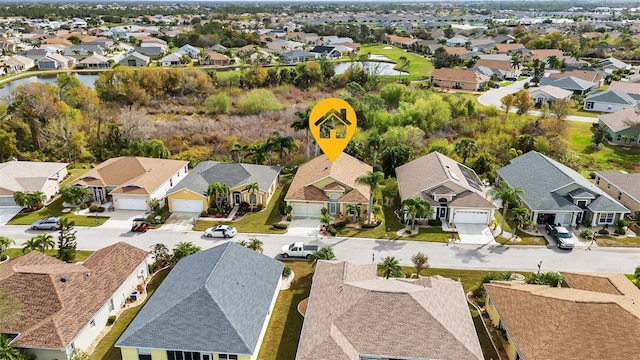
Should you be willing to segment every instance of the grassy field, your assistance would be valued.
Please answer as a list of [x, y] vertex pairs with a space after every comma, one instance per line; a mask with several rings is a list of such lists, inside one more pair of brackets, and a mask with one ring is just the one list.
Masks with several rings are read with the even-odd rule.
[[68, 213], [62, 213], [63, 206], [62, 205], [62, 199], [59, 197], [48, 205], [37, 211], [25, 214], [18, 214], [6, 224], [11, 225], [29, 225], [35, 221], [48, 217], [55, 216], [68, 219], [75, 222], [75, 226], [87, 226], [92, 227], [101, 225], [110, 217], [98, 216], [88, 216], [76, 215], [72, 212]]
[[259, 212], [249, 213], [239, 220], [234, 222], [212, 221], [207, 221], [203, 220], [197, 221], [193, 228], [194, 231], [203, 231], [210, 227], [222, 224], [231, 225], [235, 227], [239, 232], [248, 233], [260, 233], [281, 234], [287, 232], [284, 230], [272, 229], [271, 224], [281, 221], [282, 217], [279, 212], [277, 204], [283, 201], [285, 195], [288, 188], [288, 184], [283, 188], [276, 190], [267, 208]]
[[109, 331], [98, 344], [92, 353], [90, 359], [93, 360], [122, 360], [120, 349], [114, 347], [117, 340], [149, 299], [168, 274], [169, 270], [165, 269], [155, 275], [151, 280], [147, 286], [148, 293], [144, 303], [139, 306], [125, 310], [117, 319]]
[[567, 123], [568, 136], [567, 137], [569, 150], [579, 157], [582, 166], [590, 170], [625, 169], [632, 172], [640, 170], [640, 148], [636, 147], [628, 147], [617, 145], [601, 145], [599, 149], [592, 145], [592, 133], [590, 129], [591, 125], [590, 123], [575, 122], [571, 121]]
[[[407, 52], [397, 47], [385, 44], [378, 44], [374, 45], [363, 45], [360, 50], [360, 54], [365, 54], [370, 53], [376, 55], [380, 55], [385, 56], [396, 63], [400, 57], [405, 56], [411, 63], [408, 72], [414, 78], [419, 79], [430, 75], [434, 68], [433, 64], [429, 60], [422, 56], [413, 53]], [[391, 47], [391, 49], [385, 49], [385, 47]]]
[[[84, 250], [79, 250], [76, 255], [74, 262], [82, 262], [86, 260], [89, 256], [93, 254], [94, 251]], [[6, 253], [12, 260], [20, 256], [24, 255], [21, 248], [9, 248]], [[57, 254], [57, 250], [53, 249], [45, 250], [45, 254], [55, 257]], [[15, 245], [20, 245], [19, 243]]]

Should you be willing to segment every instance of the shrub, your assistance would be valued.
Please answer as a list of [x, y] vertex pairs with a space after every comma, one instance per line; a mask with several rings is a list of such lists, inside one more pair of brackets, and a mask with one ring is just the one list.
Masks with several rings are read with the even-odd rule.
[[321, 215], [327, 215], [328, 213], [328, 209], [324, 208], [322, 208], [321, 211]]
[[255, 206], [255, 211], [261, 211], [263, 209], [263, 205], [262, 204], [258, 204], [256, 205]]
[[112, 325], [115, 321], [116, 320], [116, 316], [115, 315], [111, 315], [110, 317], [109, 315], [107, 322], [107, 326], [108, 326]]
[[615, 231], [616, 234], [620, 235], [624, 235], [626, 234], [626, 230], [623, 228], [616, 228]]
[[610, 233], [607, 229], [603, 228], [599, 230], [598, 233], [598, 234], [605, 235], [609, 235]]
[[333, 226], [335, 225], [330, 225], [327, 229], [328, 232], [333, 236], [337, 235], [337, 231], [335, 227]]
[[477, 285], [472, 291], [473, 296], [477, 299], [485, 297], [485, 293], [486, 294], [484, 286], [481, 284]]
[[369, 224], [370, 223], [365, 223], [361, 225], [361, 228], [366, 229], [371, 229], [376, 227], [380, 225], [381, 223], [379, 220], [378, 222]]
[[442, 225], [442, 221], [439, 219], [432, 219], [428, 221], [429, 226], [440, 226]]
[[81, 204], [80, 205], [80, 209], [87, 209], [89, 206], [88, 207], [87, 203], [83, 203]]
[[221, 114], [225, 114], [228, 112], [232, 102], [231, 98], [224, 92], [214, 96], [209, 96], [205, 101], [205, 106], [208, 114], [214, 115]]
[[486, 303], [486, 298], [482, 297], [481, 298], [477, 298], [477, 302], [480, 307], [484, 307]]
[[336, 222], [336, 223], [332, 225], [337, 229], [344, 228], [348, 223], [347, 219], [342, 221]]
[[98, 205], [91, 205], [89, 208], [89, 212], [97, 212], [99, 207]]
[[101, 213], [105, 211], [105, 207], [101, 206], [98, 206], [96, 210], [99, 213]]
[[288, 227], [288, 225], [283, 223], [274, 223], [273, 225], [272, 223], [272, 228], [277, 229], [287, 229]]
[[291, 221], [292, 217], [290, 213], [289, 215], [287, 215], [286, 219], [287, 221]]
[[291, 275], [292, 271], [288, 266], [285, 266], [282, 271], [282, 275], [284, 276], [288, 276]]
[[256, 89], [251, 91], [238, 100], [237, 107], [240, 114], [245, 115], [253, 115], [270, 110], [278, 110], [282, 108], [282, 105], [271, 91], [266, 89]]
[[592, 240], [594, 235], [593, 233], [594, 232], [589, 229], [584, 229], [586, 230], [582, 231], [580, 235], [585, 239], [588, 240]]

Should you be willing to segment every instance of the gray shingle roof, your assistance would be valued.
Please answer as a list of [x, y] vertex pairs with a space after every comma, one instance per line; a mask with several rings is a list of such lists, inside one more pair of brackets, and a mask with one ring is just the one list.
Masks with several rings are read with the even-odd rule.
[[632, 97], [628, 94], [620, 91], [614, 90], [608, 90], [601, 92], [595, 93], [585, 98], [585, 101], [595, 101], [608, 103], [630, 105], [636, 105], [637, 101]]
[[594, 212], [629, 212], [629, 210], [614, 200], [610, 198], [604, 196], [600, 196], [597, 198], [586, 207]]
[[130, 347], [241, 354], [254, 354], [263, 325], [267, 318], [272, 300], [277, 292], [282, 270], [284, 265], [280, 262], [231, 242], [229, 242], [184, 258], [174, 268], [116, 343], [116, 347]]
[[556, 79], [556, 78], [543, 77], [540, 82], [540, 85], [552, 85], [563, 89], [572, 90], [580, 90], [582, 91], [587, 90], [595, 86], [595, 84], [591, 82], [580, 79], [572, 76], [561, 78]]
[[248, 183], [250, 180], [258, 183], [261, 192], [267, 192], [269, 188], [278, 176], [280, 172], [280, 167], [259, 165], [240, 163], [224, 163], [213, 161], [205, 161], [199, 163], [192, 171], [169, 192], [169, 194], [174, 193], [185, 188], [201, 195], [206, 196], [209, 184], [213, 184], [217, 182], [228, 185], [232, 189]]

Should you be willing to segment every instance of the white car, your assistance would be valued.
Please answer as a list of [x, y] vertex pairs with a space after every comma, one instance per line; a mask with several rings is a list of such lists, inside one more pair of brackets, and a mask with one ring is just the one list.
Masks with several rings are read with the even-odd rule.
[[218, 226], [210, 228], [207, 229], [204, 234], [207, 237], [231, 238], [237, 234], [237, 230], [234, 227], [226, 225], [218, 225]]

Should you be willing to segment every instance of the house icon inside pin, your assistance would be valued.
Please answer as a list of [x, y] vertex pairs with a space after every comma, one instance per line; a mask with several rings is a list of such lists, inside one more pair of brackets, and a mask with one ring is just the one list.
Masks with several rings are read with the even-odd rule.
[[315, 122], [315, 126], [319, 127], [320, 139], [342, 139], [346, 138], [346, 127], [352, 124], [347, 118], [347, 112], [345, 108], [339, 110], [331, 109]]

